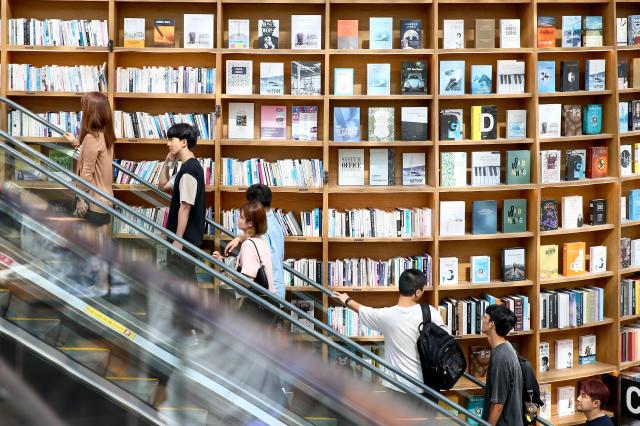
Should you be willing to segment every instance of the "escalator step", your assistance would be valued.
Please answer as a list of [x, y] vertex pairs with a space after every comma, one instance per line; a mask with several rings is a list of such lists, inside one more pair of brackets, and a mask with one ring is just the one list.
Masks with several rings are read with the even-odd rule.
[[76, 361], [100, 375], [104, 375], [106, 371], [109, 360], [110, 350], [106, 348], [78, 347], [59, 347], [58, 349]]
[[122, 377], [108, 376], [107, 379], [119, 386], [128, 392], [134, 395], [145, 402], [151, 405], [155, 401], [159, 386], [159, 381], [157, 378], [137, 377]]
[[0, 289], [0, 316], [4, 316], [8, 308], [10, 301], [11, 297], [11, 293], [12, 292], [7, 289]]
[[159, 409], [162, 418], [166, 419], [168, 424], [199, 426], [206, 426], [207, 423], [208, 411], [204, 409], [195, 407], [160, 407]]
[[59, 319], [59, 315], [55, 309], [38, 299], [33, 299], [33, 301], [25, 301], [20, 297], [29, 298], [35, 297], [27, 293], [18, 294], [17, 292], [12, 290], [12, 295], [9, 299], [8, 307], [5, 316], [8, 317], [36, 318]]
[[60, 328], [61, 321], [59, 319], [45, 318], [12, 317], [11, 317], [7, 317], [8, 320], [52, 346], [56, 344]]

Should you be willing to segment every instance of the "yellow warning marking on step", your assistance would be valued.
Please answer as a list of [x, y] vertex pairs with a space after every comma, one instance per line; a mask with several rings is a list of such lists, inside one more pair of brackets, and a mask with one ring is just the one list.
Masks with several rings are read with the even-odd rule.
[[132, 340], [137, 336], [134, 332], [118, 322], [90, 306], [85, 307], [85, 312], [107, 326], [112, 329], [116, 331], [122, 335]]

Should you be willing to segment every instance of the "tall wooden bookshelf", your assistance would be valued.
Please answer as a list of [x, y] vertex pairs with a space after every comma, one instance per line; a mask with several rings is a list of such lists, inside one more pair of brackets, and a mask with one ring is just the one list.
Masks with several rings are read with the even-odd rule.
[[[248, 2], [244, 0], [77, 0], [73, 1], [1, 0], [0, 47], [1, 76], [0, 93], [37, 112], [79, 109], [79, 93], [12, 92], [8, 90], [8, 63], [54, 64], [108, 64], [108, 96], [114, 110], [162, 112], [209, 112], [221, 107], [214, 140], [200, 140], [195, 154], [216, 159], [216, 179], [207, 196], [207, 204], [214, 207], [217, 220], [221, 212], [241, 205], [245, 188], [221, 186], [221, 157], [278, 159], [291, 158], [322, 158], [329, 181], [319, 189], [274, 188], [274, 206], [296, 211], [323, 209], [323, 229], [328, 230], [328, 210], [365, 207], [388, 209], [399, 207], [430, 207], [433, 211], [432, 238], [374, 239], [327, 238], [288, 237], [285, 257], [313, 257], [323, 260], [323, 272], [330, 260], [348, 257], [386, 258], [430, 253], [434, 261], [434, 286], [424, 298], [436, 306], [445, 297], [479, 296], [485, 290], [497, 296], [520, 293], [530, 297], [532, 330], [511, 336], [538, 370], [538, 345], [542, 341], [550, 342], [552, 363], [554, 341], [563, 338], [573, 338], [577, 353], [578, 335], [596, 333], [598, 363], [538, 374], [541, 383], [551, 383], [554, 413], [557, 385], [575, 384], [581, 378], [619, 372], [640, 363], [620, 363], [620, 328], [640, 316], [619, 318], [619, 281], [640, 269], [619, 269], [620, 236], [640, 237], [640, 222], [620, 223], [619, 197], [640, 186], [640, 176], [620, 178], [619, 144], [640, 142], [640, 132], [618, 132], [618, 101], [636, 99], [640, 89], [617, 90], [617, 57], [640, 57], [640, 46], [615, 46], [615, 17], [640, 13], [640, 2], [615, 0], [275, 0]], [[491, 187], [444, 188], [439, 186], [440, 152], [486, 150], [530, 149], [532, 184]], [[399, 169], [403, 152], [425, 152], [427, 160], [427, 186], [402, 187], [400, 178], [393, 187], [346, 187], [337, 185], [338, 148], [347, 146], [360, 148], [395, 147]], [[393, 106], [396, 111], [396, 132], [399, 136], [400, 106], [425, 106], [429, 107], [429, 140], [425, 142], [343, 143], [332, 141], [333, 108], [337, 106], [360, 106], [362, 134], [366, 135], [366, 109], [371, 106]], [[318, 141], [293, 141], [229, 140], [226, 117], [230, 102], [254, 102], [256, 136], [259, 132], [260, 105], [287, 105], [287, 133], [291, 134], [291, 105], [318, 105]], [[439, 237], [439, 201], [465, 200], [468, 223], [473, 200], [494, 199], [499, 203], [506, 198], [528, 199], [528, 232], [460, 237]], [[254, 92], [259, 92], [259, 62], [284, 62], [286, 93], [290, 93], [290, 61], [309, 60], [322, 62], [322, 96], [225, 95], [225, 62], [230, 59], [252, 59]], [[7, 21], [12, 18], [107, 19], [114, 48], [32, 47], [8, 45]], [[525, 94], [444, 96], [438, 94], [438, 63], [454, 59], [465, 60], [468, 82], [471, 64], [496, 64], [497, 59], [522, 59], [526, 65]], [[116, 67], [146, 65], [215, 67], [216, 71], [216, 93], [209, 95], [151, 95], [114, 92]], [[592, 284], [605, 290], [605, 321], [577, 328], [541, 330], [538, 302], [541, 290], [578, 287]], [[601, 145], [609, 148], [609, 178], [539, 185], [539, 150], [568, 149]], [[608, 246], [608, 272], [570, 278], [538, 280], [539, 248], [541, 244], [586, 241], [588, 246], [599, 244]], [[564, 60], [568, 58], [581, 60], [584, 74], [584, 59], [606, 59], [606, 91], [538, 94], [536, 76], [538, 60]], [[542, 140], [538, 135], [538, 105], [546, 103], [603, 104], [603, 134]], [[540, 200], [580, 194], [584, 199], [603, 198], [608, 200], [607, 224], [570, 231], [540, 232]], [[603, 15], [604, 48], [536, 48], [537, 16], [556, 16], [558, 29], [563, 15]], [[498, 107], [499, 139], [491, 141], [438, 141], [440, 108], [464, 108], [467, 139], [469, 135], [471, 105], [494, 104]], [[521, 22], [521, 49], [473, 49], [474, 20], [479, 18], [519, 18]], [[176, 48], [163, 49], [150, 47], [135, 49], [123, 48], [123, 17], [145, 17], [147, 46], [153, 45], [152, 24], [154, 18], [173, 18], [176, 22]], [[183, 16], [186, 12], [215, 14], [215, 49], [183, 49]], [[291, 50], [291, 17], [295, 14], [322, 15], [322, 50]], [[428, 94], [413, 96], [400, 94], [400, 61], [425, 59], [429, 68]], [[161, 140], [118, 139], [115, 157], [133, 160], [163, 159], [167, 149]], [[513, 283], [499, 281], [501, 247], [525, 246], [527, 254], [526, 280]], [[373, 16], [394, 17], [394, 50], [369, 50], [369, 20]], [[391, 96], [366, 96], [366, 63], [391, 63]], [[423, 49], [406, 51], [399, 48], [399, 19], [420, 18], [423, 23]], [[227, 19], [250, 19], [251, 49], [227, 50]], [[280, 19], [280, 50], [257, 50], [257, 19]], [[340, 288], [353, 293], [356, 300], [372, 306], [391, 306], [396, 298], [395, 288]], [[465, 50], [442, 49], [443, 19], [465, 19]], [[527, 138], [519, 140], [503, 139], [506, 109], [527, 109]], [[359, 50], [337, 50], [337, 23], [338, 19], [359, 19]], [[490, 285], [469, 284], [469, 256], [491, 254], [492, 280]], [[437, 284], [439, 257], [458, 256], [461, 284], [449, 287]], [[333, 68], [354, 67], [354, 96], [333, 96]], [[470, 345], [486, 345], [484, 336], [464, 336], [460, 340], [466, 351]], [[553, 418], [555, 424], [581, 424], [581, 416]], [[116, 193], [126, 201], [135, 202], [129, 187], [123, 186]], [[6, 127], [7, 109], [2, 105], [1, 124]], [[473, 390], [474, 386], [462, 381], [457, 388]], [[334, 303], [323, 295], [324, 310]], [[382, 338], [363, 338], [362, 342], [379, 342]]]

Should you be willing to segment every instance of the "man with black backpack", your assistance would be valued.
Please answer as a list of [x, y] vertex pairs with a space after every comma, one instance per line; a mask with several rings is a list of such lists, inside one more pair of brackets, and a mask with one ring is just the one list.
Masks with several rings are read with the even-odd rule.
[[[421, 364], [416, 343], [420, 333], [419, 328], [423, 321], [423, 315], [420, 303], [427, 284], [426, 277], [422, 271], [415, 269], [406, 269], [399, 278], [399, 297], [397, 305], [383, 308], [374, 308], [361, 305], [346, 294], [336, 292], [335, 296], [346, 306], [359, 314], [359, 319], [363, 325], [381, 332], [384, 336], [384, 358], [391, 365], [422, 382], [423, 378]], [[431, 320], [433, 324], [446, 330], [446, 327], [437, 309], [429, 305]], [[419, 388], [391, 372], [387, 372], [392, 376], [410, 388], [422, 392]], [[399, 392], [403, 392], [387, 382], [382, 383], [390, 389]]]

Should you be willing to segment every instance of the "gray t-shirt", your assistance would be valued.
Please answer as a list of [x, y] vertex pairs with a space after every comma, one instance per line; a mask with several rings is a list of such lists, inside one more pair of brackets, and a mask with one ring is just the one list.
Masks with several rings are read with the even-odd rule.
[[483, 412], [483, 418], [488, 419], [491, 404], [503, 404], [503, 408], [501, 416], [497, 422], [497, 426], [523, 426], [523, 413], [522, 392], [523, 380], [520, 365], [515, 350], [511, 344], [507, 342], [499, 345], [491, 350], [486, 385]]

